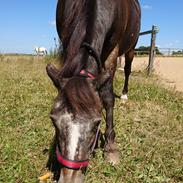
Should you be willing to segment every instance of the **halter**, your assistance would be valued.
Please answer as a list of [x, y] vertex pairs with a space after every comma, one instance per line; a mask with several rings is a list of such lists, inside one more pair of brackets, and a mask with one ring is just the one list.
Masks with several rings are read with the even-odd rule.
[[70, 169], [77, 170], [82, 168], [83, 167], [87, 167], [89, 163], [89, 162], [88, 158], [87, 160], [78, 161], [74, 160], [70, 160], [66, 158], [63, 157], [60, 151], [58, 145], [56, 148], [56, 153], [57, 159], [59, 162], [61, 164], [65, 167]]
[[[79, 169], [87, 167], [89, 164], [89, 159], [85, 160], [71, 160], [66, 158], [62, 155], [61, 151], [58, 146], [57, 144], [56, 149], [56, 154], [58, 162], [65, 167], [69, 169], [75, 170], [79, 170]], [[98, 126], [97, 132], [95, 136], [95, 138], [92, 145], [91, 150], [91, 154], [92, 154], [96, 145], [100, 130], [100, 123]]]
[[101, 67], [102, 69], [101, 62], [100, 58], [96, 51], [89, 43], [85, 42], [81, 45], [81, 49], [83, 47], [87, 49], [85, 50], [87, 50], [89, 55], [90, 55], [96, 60], [98, 67], [99, 72], [101, 72]]
[[[82, 47], [86, 48], [87, 51], [89, 55], [93, 57], [97, 63], [98, 69], [100, 74], [101, 70], [102, 67], [101, 66], [101, 61], [99, 56], [94, 48], [89, 44], [85, 42], [81, 45], [81, 48], [84, 48]], [[84, 69], [80, 71], [80, 75], [86, 77], [93, 79], [95, 79], [95, 75], [94, 75], [90, 72], [86, 70], [84, 70]]]
[[87, 78], [95, 79], [95, 75], [94, 75], [90, 72], [86, 70], [84, 70], [84, 69], [80, 71], [80, 76], [89, 77]]

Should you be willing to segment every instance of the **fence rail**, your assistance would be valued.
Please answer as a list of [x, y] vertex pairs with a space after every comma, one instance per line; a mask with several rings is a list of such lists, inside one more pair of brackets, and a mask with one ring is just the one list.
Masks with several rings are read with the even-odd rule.
[[[183, 48], [158, 48], [158, 51], [155, 51], [155, 55], [158, 56], [162, 56], [169, 57], [167, 56], [172, 57], [183, 57]], [[150, 53], [150, 49], [148, 50], [140, 50], [136, 49], [135, 51], [135, 55], [138, 56], [148, 56]]]
[[149, 34], [151, 34], [151, 42], [149, 56], [149, 61], [147, 69], [148, 73], [149, 76], [151, 73], [152, 73], [154, 60], [155, 56], [155, 52], [156, 46], [155, 48], [156, 42], [156, 35], [159, 31], [159, 28], [157, 26], [153, 25], [151, 30], [145, 31], [140, 33], [139, 35], [141, 36]]
[[160, 53], [164, 56], [183, 56], [183, 48], [159, 48]]

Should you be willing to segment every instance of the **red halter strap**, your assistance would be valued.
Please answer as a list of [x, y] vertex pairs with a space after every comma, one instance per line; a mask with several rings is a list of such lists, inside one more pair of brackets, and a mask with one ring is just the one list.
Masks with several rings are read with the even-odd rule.
[[[56, 153], [57, 159], [61, 165], [62, 164], [65, 167], [73, 170], [77, 170], [83, 168], [83, 167], [87, 167], [89, 164], [89, 162], [88, 158], [87, 160], [76, 161], [77, 160], [70, 160], [63, 157], [60, 152], [58, 145], [56, 147]], [[100, 132], [100, 123], [98, 126], [97, 132], [95, 136], [95, 138], [92, 144], [91, 149], [91, 153], [93, 153], [95, 146], [97, 142], [98, 137]]]
[[91, 73], [85, 70], [81, 70], [80, 73], [81, 76], [90, 77], [88, 78], [95, 79], [95, 76]]
[[87, 167], [89, 163], [89, 160], [80, 161], [72, 160], [67, 159], [62, 156], [59, 150], [58, 145], [56, 148], [56, 153], [57, 159], [59, 162], [61, 164], [67, 168], [71, 169], [76, 170], [80, 169], [84, 167]]

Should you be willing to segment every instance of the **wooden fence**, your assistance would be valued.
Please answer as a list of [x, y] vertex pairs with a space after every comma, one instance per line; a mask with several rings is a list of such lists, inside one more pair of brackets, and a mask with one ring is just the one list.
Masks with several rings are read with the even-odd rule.
[[158, 27], [154, 25], [152, 26], [152, 30], [147, 31], [143, 32], [142, 31], [139, 35], [141, 36], [149, 34], [151, 34], [151, 42], [149, 56], [149, 61], [147, 69], [148, 75], [149, 75], [151, 74], [153, 70], [153, 66], [155, 57], [156, 50], [155, 49], [156, 45], [155, 47], [156, 43], [156, 36], [159, 31]]

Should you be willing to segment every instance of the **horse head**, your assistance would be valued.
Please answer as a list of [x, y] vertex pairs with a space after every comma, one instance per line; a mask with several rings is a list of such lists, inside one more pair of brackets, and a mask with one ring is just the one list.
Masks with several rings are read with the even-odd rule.
[[62, 167], [60, 172], [60, 176], [59, 183], [76, 183], [83, 182], [83, 174], [86, 169], [88, 165], [90, 156], [93, 150], [97, 140], [99, 132], [99, 127], [101, 119], [101, 115], [102, 105], [99, 95], [99, 91], [102, 86], [109, 78], [109, 74], [105, 73], [94, 79], [89, 77], [83, 77], [82, 75], [76, 76], [69, 78], [59, 78], [59, 71], [52, 65], [47, 65], [47, 73], [53, 82], [58, 91], [58, 94], [54, 102], [54, 104], [50, 114], [51, 119], [55, 128], [56, 138], [56, 148], [55, 150], [57, 158]]

